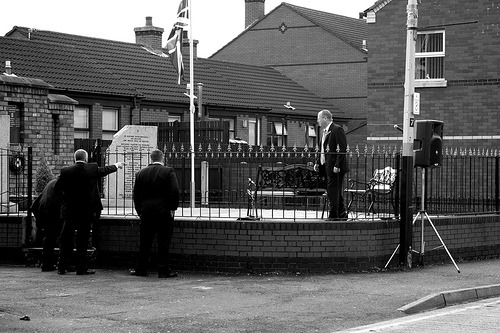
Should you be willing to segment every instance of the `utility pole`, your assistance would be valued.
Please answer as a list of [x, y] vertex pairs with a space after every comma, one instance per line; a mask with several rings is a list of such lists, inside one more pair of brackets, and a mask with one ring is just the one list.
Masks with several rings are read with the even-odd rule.
[[415, 122], [413, 111], [413, 103], [415, 91], [414, 85], [415, 75], [415, 52], [417, 36], [418, 13], [417, 6], [418, 0], [408, 0], [407, 11], [407, 30], [406, 53], [406, 67], [404, 91], [403, 147], [402, 160], [401, 195], [401, 208], [399, 261], [401, 266], [408, 268], [412, 268], [412, 253], [413, 223], [412, 222], [413, 215], [412, 194], [414, 154], [413, 149]]

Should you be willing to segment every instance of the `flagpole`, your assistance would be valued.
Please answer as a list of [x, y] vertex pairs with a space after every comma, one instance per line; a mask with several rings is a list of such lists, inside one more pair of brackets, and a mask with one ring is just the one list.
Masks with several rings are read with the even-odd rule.
[[190, 201], [190, 205], [191, 209], [195, 209], [195, 167], [194, 163], [195, 159], [194, 146], [194, 116], [195, 112], [194, 99], [194, 86], [193, 51], [193, 36], [192, 13], [192, 0], [188, 0], [189, 20], [189, 43], [190, 65], [190, 93], [189, 91], [190, 99], [190, 139], [191, 161], [191, 172]]

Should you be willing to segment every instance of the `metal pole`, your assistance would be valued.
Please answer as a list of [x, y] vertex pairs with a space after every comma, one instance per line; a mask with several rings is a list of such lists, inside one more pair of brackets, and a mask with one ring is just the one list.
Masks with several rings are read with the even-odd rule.
[[495, 159], [495, 209], [498, 215], [500, 208], [500, 199], [499, 195], [500, 191], [500, 157], [497, 156]]
[[198, 119], [202, 121], [206, 121], [207, 120], [205, 115], [203, 111], [203, 83], [197, 83], [198, 89], [198, 100], [197, 98], [198, 106]]
[[411, 268], [411, 261], [413, 230], [412, 219], [413, 213], [412, 198], [413, 154], [414, 124], [415, 122], [413, 111], [414, 81], [415, 71], [415, 53], [417, 33], [418, 14], [417, 5], [417, 0], [408, 0], [407, 13], [406, 67], [405, 82], [403, 132], [403, 145], [402, 164], [401, 201], [402, 205], [400, 229], [400, 264], [406, 268]]
[[421, 208], [420, 212], [421, 216], [421, 246], [420, 250], [421, 260], [422, 266], [424, 262], [423, 256], [424, 258], [425, 250], [425, 243], [424, 238], [425, 234], [424, 227], [424, 221], [425, 221], [424, 217], [426, 209], [425, 210], [426, 188], [426, 170], [423, 166], [421, 169]]
[[26, 245], [32, 244], [33, 240], [31, 236], [32, 232], [32, 212], [31, 208], [32, 204], [32, 195], [33, 195], [32, 191], [33, 185], [32, 181], [33, 175], [33, 171], [32, 167], [33, 161], [33, 157], [32, 146], [28, 147], [27, 170], [27, 211], [26, 232], [27, 230], [26, 237]]
[[192, 0], [189, 0], [188, 6], [189, 10], [189, 41], [190, 63], [190, 90], [189, 94], [190, 100], [190, 142], [191, 164], [190, 203], [190, 208], [193, 209], [195, 208], [195, 167], [194, 163], [195, 159], [194, 140], [194, 117], [195, 113], [194, 98], [194, 92], [193, 51], [193, 41], [192, 8]]

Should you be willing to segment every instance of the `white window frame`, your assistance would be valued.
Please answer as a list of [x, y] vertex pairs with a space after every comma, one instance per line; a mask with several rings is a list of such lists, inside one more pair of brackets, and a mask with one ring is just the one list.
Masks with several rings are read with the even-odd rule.
[[287, 131], [286, 122], [285, 124], [281, 122], [274, 122], [275, 134], [278, 136], [286, 136], [288, 135]]
[[315, 146], [317, 134], [316, 133], [316, 127], [315, 125], [307, 124], [308, 137], [308, 141], [307, 144], [309, 148], [314, 148]]
[[274, 144], [274, 141], [276, 141], [275, 147], [281, 147], [284, 145], [286, 146], [288, 139], [287, 123], [282, 121], [275, 120], [272, 120], [268, 121], [268, 126], [271, 124], [271, 128], [267, 127], [269, 132], [270, 128], [272, 132], [267, 134], [268, 136], [268, 145]]
[[[90, 107], [84, 106], [75, 106], [74, 113], [74, 138], [79, 139], [89, 139], [90, 135]], [[83, 111], [86, 111], [86, 119], [83, 121], [86, 122], [85, 127], [77, 127], [77, 118], [76, 114]]]
[[[105, 140], [112, 140], [114, 135], [118, 131], [119, 125], [119, 110], [116, 108], [107, 107], [103, 107], [102, 110], [102, 139]], [[107, 126], [107, 122], [105, 120], [106, 115], [112, 113], [113, 113], [115, 118], [112, 122], [114, 126], [109, 127], [105, 127], [105, 123]]]
[[260, 146], [261, 142], [261, 134], [260, 123], [261, 125], [260, 119], [256, 118], [248, 118], [248, 144], [252, 146], [254, 145], [259, 146]]
[[[438, 34], [442, 34], [442, 51], [438, 52], [415, 52], [415, 87], [447, 87], [447, 81], [444, 77], [444, 62], [446, 51], [445, 47], [446, 45], [446, 36], [444, 30], [433, 30], [431, 31], [421, 31], [416, 33], [419, 35]], [[443, 77], [431, 79], [432, 78], [416, 79], [417, 73], [418, 60], [425, 58], [443, 58]]]

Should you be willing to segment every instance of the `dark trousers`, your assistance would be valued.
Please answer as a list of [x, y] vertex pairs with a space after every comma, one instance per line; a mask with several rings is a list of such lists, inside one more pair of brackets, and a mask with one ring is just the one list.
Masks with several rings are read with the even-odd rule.
[[327, 196], [329, 201], [330, 207], [329, 214], [328, 218], [340, 218], [345, 212], [345, 207], [342, 192], [343, 194], [343, 182], [345, 173], [333, 173], [333, 171], [326, 172], [324, 165], [321, 165], [319, 170], [321, 175], [326, 175], [326, 180]]
[[169, 249], [174, 227], [173, 220], [175, 219], [169, 214], [142, 213], [141, 217], [140, 234], [140, 249], [138, 261], [136, 268], [137, 271], [146, 272], [148, 268], [149, 258], [154, 238], [156, 234], [158, 248], [158, 270], [160, 274], [166, 274], [170, 273], [169, 264]]
[[[92, 214], [81, 214], [81, 216], [65, 217], [60, 239], [60, 246], [59, 269], [67, 269], [72, 259], [73, 248], [76, 243], [76, 249], [75, 263], [77, 272], [87, 270], [86, 256], [88, 247], [91, 225], [93, 218]], [[76, 232], [76, 242], [75, 241], [75, 230]]]
[[50, 268], [56, 265], [56, 258], [54, 250], [57, 245], [59, 236], [61, 232], [61, 220], [57, 217], [52, 217], [43, 223], [44, 226], [43, 231], [43, 235], [42, 248], [43, 246], [42, 255], [42, 268]]

